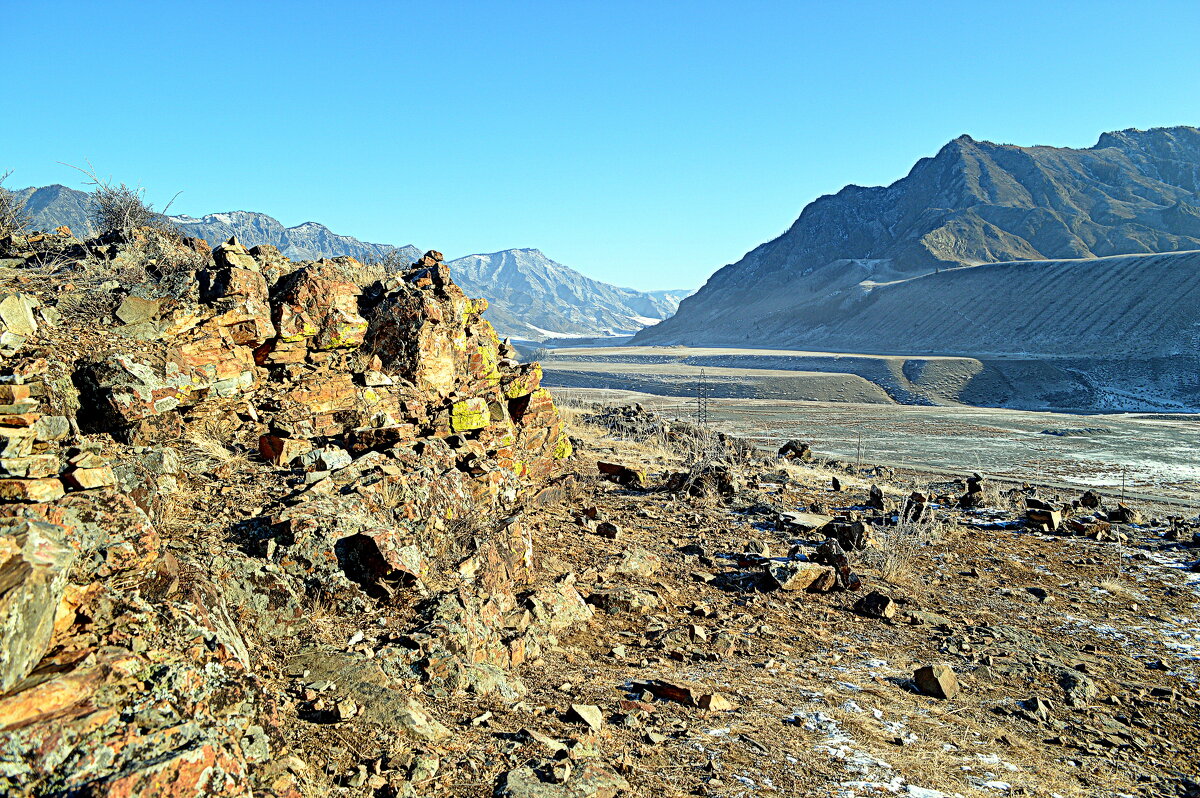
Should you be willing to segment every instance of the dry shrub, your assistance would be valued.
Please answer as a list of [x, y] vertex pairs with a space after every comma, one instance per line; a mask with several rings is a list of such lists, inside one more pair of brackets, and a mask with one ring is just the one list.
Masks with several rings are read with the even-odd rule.
[[11, 174], [11, 170], [0, 176], [0, 237], [21, 233], [28, 229], [33, 220], [24, 203], [16, 194], [4, 187], [4, 183]]
[[173, 202], [174, 197], [160, 213], [145, 199], [145, 190], [142, 186], [131, 187], [124, 183], [114, 183], [111, 178], [101, 178], [89, 161], [86, 168], [65, 164], [87, 176], [86, 184], [94, 186], [90, 194], [89, 220], [98, 235], [118, 234], [127, 237], [138, 227], [174, 228], [165, 214]]
[[190, 445], [181, 454], [185, 469], [192, 474], [215, 474], [219, 476], [225, 476], [252, 468], [250, 453], [239, 447], [232, 438], [233, 428], [217, 416], [196, 421], [189, 425], [185, 438]]
[[496, 520], [491, 512], [478, 503], [469, 500], [456, 510], [453, 516], [445, 521], [445, 534], [452, 553], [463, 553], [472, 551], [477, 543], [489, 537], [496, 527]]
[[864, 551], [862, 557], [863, 564], [877, 569], [886, 581], [896, 584], [911, 582], [915, 574], [917, 564], [928, 557], [929, 550], [944, 543], [946, 539], [946, 525], [931, 513], [917, 521], [902, 518], [899, 522], [876, 533], [877, 547]]
[[400, 249], [392, 247], [381, 257], [368, 257], [362, 262], [361, 269], [354, 276], [354, 280], [357, 284], [365, 286], [377, 282], [383, 282], [394, 275], [411, 267], [414, 262], [412, 258], [403, 254]]
[[119, 303], [119, 298], [114, 293], [83, 289], [64, 294], [58, 301], [56, 308], [65, 316], [69, 316], [79, 322], [97, 322], [111, 316], [115, 311]]

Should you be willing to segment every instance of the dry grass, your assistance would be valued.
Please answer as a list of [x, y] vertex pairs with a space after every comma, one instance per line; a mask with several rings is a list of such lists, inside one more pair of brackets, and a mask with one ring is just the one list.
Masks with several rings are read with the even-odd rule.
[[1123, 581], [1118, 577], [1102, 580], [1097, 586], [1115, 596], [1127, 599], [1142, 601], [1146, 601], [1146, 596], [1131, 585]]
[[916, 521], [904, 519], [876, 534], [878, 547], [865, 551], [862, 557], [863, 564], [876, 568], [886, 581], [900, 585], [912, 585], [919, 570], [918, 562], [926, 557], [933, 547], [944, 545], [947, 539], [948, 527], [933, 514]]
[[237, 446], [231, 439], [231, 431], [219, 420], [214, 418], [197, 421], [190, 425], [186, 438], [188, 445], [181, 454], [185, 470], [195, 475], [204, 474], [213, 474], [224, 477], [237, 473], [248, 471], [254, 467], [251, 453]]

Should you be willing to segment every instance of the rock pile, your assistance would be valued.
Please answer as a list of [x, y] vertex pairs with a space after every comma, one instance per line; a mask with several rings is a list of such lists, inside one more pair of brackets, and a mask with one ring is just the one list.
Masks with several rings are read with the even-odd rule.
[[[0, 792], [86, 792], [97, 795], [140, 794], [168, 789], [173, 795], [298, 794], [298, 775], [270, 754], [282, 738], [275, 699], [261, 689], [262, 653], [309, 623], [304, 607], [314, 596], [348, 613], [408, 591], [427, 600], [409, 616], [404, 645], [384, 649], [378, 666], [387, 677], [419, 681], [435, 697], [466, 690], [516, 695], [524, 688], [506, 669], [536, 657], [554, 635], [592, 612], [569, 584], [535, 590], [529, 581], [534, 545], [517, 505], [554, 501], [556, 465], [573, 452], [537, 364], [522, 364], [481, 315], [488, 303], [463, 296], [438, 252], [429, 252], [408, 270], [371, 281], [350, 257], [294, 265], [267, 246], [248, 250], [234, 239], [217, 248], [146, 228], [131, 237], [78, 241], [65, 232], [0, 240], [0, 516]], [[213, 451], [245, 463], [240, 484], [229, 478], [238, 462], [216, 466], [212, 516], [231, 519], [224, 542], [200, 540], [165, 509], [181, 502], [180, 466]], [[351, 698], [331, 703], [334, 722], [362, 712]], [[394, 724], [421, 717], [419, 704], [390, 716]], [[113, 280], [91, 280], [95, 263]], [[257, 506], [238, 507], [243, 491]]]

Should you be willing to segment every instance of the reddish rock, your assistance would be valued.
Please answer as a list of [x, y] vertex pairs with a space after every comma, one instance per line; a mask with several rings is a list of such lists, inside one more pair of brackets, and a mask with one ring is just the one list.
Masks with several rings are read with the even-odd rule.
[[53, 501], [63, 496], [65, 492], [63, 484], [58, 478], [44, 478], [42, 479], [0, 479], [0, 501], [42, 503]]

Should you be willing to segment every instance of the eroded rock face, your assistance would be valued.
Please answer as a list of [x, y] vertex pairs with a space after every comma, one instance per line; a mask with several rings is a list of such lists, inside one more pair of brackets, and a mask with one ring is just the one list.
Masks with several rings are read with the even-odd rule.
[[[438, 697], [465, 691], [515, 700], [525, 689], [511, 671], [555, 643], [555, 635], [592, 613], [571, 583], [533, 590], [534, 538], [511, 508], [538, 488], [572, 450], [537, 365], [520, 365], [481, 315], [487, 301], [465, 298], [434, 251], [384, 284], [361, 285], [353, 258], [297, 265], [261, 247], [249, 252], [233, 239], [215, 250], [146, 230], [132, 240], [75, 243], [82, 253], [150, 276], [136, 285], [104, 284], [105, 330], [31, 325], [47, 298], [33, 296], [6, 304], [5, 331], [15, 354], [0, 364], [0, 726], [0, 792], [69, 792], [87, 787], [93, 794], [296, 795], [294, 777], [260, 767], [279, 738], [277, 708], [256, 675], [271, 648], [312, 624], [303, 607], [315, 594], [338, 611], [351, 612], [408, 594], [405, 644], [381, 649], [374, 689], [387, 693], [405, 680]], [[172, 512], [183, 496], [184, 464], [215, 455], [210, 480], [265, 496], [252, 517], [202, 544]], [[440, 740], [446, 728], [414, 700], [406, 711], [410, 737]], [[213, 435], [230, 428], [254, 433], [238, 460]], [[38, 257], [35, 249], [0, 256]], [[355, 716], [348, 702], [337, 717]]]

